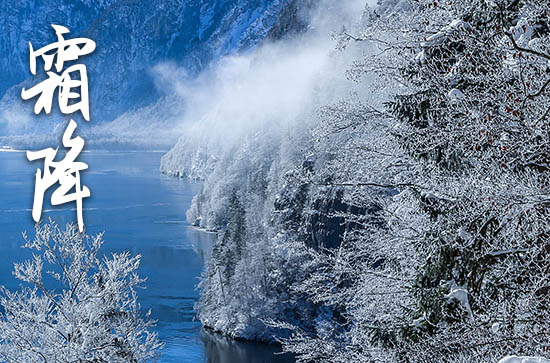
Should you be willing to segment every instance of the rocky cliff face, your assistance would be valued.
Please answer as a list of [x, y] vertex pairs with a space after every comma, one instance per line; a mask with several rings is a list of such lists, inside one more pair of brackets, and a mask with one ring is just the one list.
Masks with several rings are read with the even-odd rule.
[[21, 82], [29, 76], [28, 42], [32, 42], [35, 46], [44, 45], [55, 39], [55, 35], [52, 31], [50, 24], [55, 23], [65, 25], [76, 34], [83, 32], [88, 27], [111, 5], [117, 0], [102, 0], [98, 1], [86, 0], [69, 1], [65, 0], [23, 0], [19, 1], [7, 0], [0, 0], [0, 6], [2, 13], [0, 20], [0, 66], [3, 71], [0, 74], [0, 98], [12, 86]]
[[[90, 107], [94, 121], [109, 121], [131, 108], [149, 104], [158, 98], [150, 70], [155, 64], [170, 61], [186, 69], [191, 78], [213, 61], [224, 55], [254, 47], [263, 40], [279, 18], [279, 13], [288, 0], [161, 0], [157, 1], [137, 0], [103, 0], [99, 1], [83, 0], [76, 1], [60, 0], [19, 1], [1, 0], [0, 4], [3, 12], [0, 22], [0, 65], [4, 71], [0, 76], [1, 111], [20, 106], [20, 83], [29, 78], [28, 63], [28, 41], [32, 42], [35, 47], [43, 46], [55, 40], [55, 35], [49, 24], [62, 24], [71, 29], [73, 36], [80, 35], [92, 38], [97, 44], [97, 50], [85, 59], [90, 79]], [[18, 112], [0, 112], [0, 123], [8, 121], [1, 118], [16, 117]], [[25, 113], [32, 110], [24, 106]], [[7, 133], [0, 125], [0, 132]]]
[[280, 14], [277, 22], [273, 28], [268, 32], [268, 38], [272, 40], [279, 40], [289, 36], [291, 36], [305, 32], [308, 28], [311, 18], [311, 10], [318, 1], [314, 0], [291, 0], [283, 9]]
[[84, 34], [95, 40], [98, 45], [98, 50], [91, 58], [92, 76], [95, 83], [92, 102], [104, 119], [111, 120], [123, 111], [137, 104], [142, 104], [157, 98], [152, 78], [149, 71], [152, 66], [161, 62], [172, 61], [186, 69], [190, 77], [197, 74], [211, 62], [224, 55], [253, 47], [261, 41], [275, 22], [284, 0], [199, 0], [193, 1], [171, 0], [157, 1], [118, 1], [107, 9]]

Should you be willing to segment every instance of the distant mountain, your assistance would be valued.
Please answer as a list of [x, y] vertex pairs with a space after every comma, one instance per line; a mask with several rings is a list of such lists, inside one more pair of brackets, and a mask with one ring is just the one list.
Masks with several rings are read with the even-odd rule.
[[150, 69], [157, 64], [169, 61], [187, 70], [189, 78], [197, 74], [214, 60], [231, 53], [253, 48], [262, 41], [277, 22], [281, 11], [289, 0], [161, 0], [157, 1], [135, 0], [80, 0], [76, 1], [60, 0], [0, 0], [3, 13], [0, 19], [0, 65], [4, 71], [0, 76], [0, 135], [11, 133], [7, 123], [18, 117], [27, 118], [32, 115], [32, 102], [22, 103], [19, 97], [22, 82], [35, 83], [37, 79], [29, 80], [28, 59], [28, 41], [32, 42], [35, 49], [56, 40], [51, 24], [66, 25], [72, 32], [72, 36], [82, 35], [93, 39], [97, 44], [97, 50], [82, 60], [88, 67], [90, 83], [90, 104], [93, 122], [109, 121], [133, 108], [147, 105], [159, 98]]
[[2, 16], [0, 16], [0, 67], [4, 70], [0, 74], [0, 98], [11, 87], [23, 81], [30, 76], [29, 67], [29, 52], [28, 43], [32, 42], [35, 47], [46, 45], [56, 39], [50, 24], [54, 23], [66, 26], [75, 34], [79, 34], [92, 25], [109, 6], [113, 4], [118, 0], [102, 0], [98, 1], [86, 0], [71, 1], [61, 0], [0, 0], [0, 6], [2, 10]]

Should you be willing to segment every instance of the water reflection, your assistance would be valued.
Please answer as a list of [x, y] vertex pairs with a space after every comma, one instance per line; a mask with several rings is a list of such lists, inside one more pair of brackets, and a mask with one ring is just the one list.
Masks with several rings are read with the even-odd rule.
[[292, 363], [296, 361], [293, 356], [289, 354], [280, 354], [280, 347], [273, 345], [255, 343], [233, 340], [212, 332], [206, 329], [201, 329], [201, 338], [204, 343], [206, 354], [206, 363], [285, 363]]

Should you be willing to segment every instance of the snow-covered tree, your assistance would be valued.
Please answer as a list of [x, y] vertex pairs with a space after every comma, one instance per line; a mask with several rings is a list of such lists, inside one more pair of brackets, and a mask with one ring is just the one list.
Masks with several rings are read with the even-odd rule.
[[416, 304], [406, 313], [417, 325], [402, 332], [411, 341], [402, 350], [403, 358], [416, 351], [415, 361], [439, 359], [454, 361], [461, 356], [478, 361], [509, 353], [544, 354], [550, 333], [546, 324], [548, 296], [545, 292], [550, 283], [546, 271], [550, 256], [548, 252], [548, 201], [550, 140], [548, 119], [549, 101], [546, 88], [550, 82], [548, 71], [550, 40], [548, 23], [549, 5], [542, 1], [502, 1], [419, 2], [411, 29], [421, 41], [412, 50], [416, 56], [401, 69], [401, 80], [409, 89], [397, 95], [389, 105], [389, 110], [398, 121], [400, 142], [419, 167], [420, 174], [413, 182], [423, 187], [415, 191], [420, 206], [430, 218], [416, 243], [418, 255], [424, 260], [411, 289]]
[[301, 354], [303, 361], [399, 361], [422, 362], [492, 361], [509, 353], [544, 355], [548, 348], [548, 274], [549, 146], [548, 53], [550, 42], [548, 21], [549, 5], [542, 1], [400, 1], [397, 13], [390, 0], [373, 13], [366, 28], [357, 35], [342, 32], [342, 44], [351, 41], [371, 42], [377, 48], [355, 63], [351, 77], [379, 74], [378, 89], [395, 88], [383, 109], [366, 102], [349, 102], [326, 109], [320, 152], [327, 152], [329, 162], [312, 177], [313, 184], [346, 189], [348, 203], [364, 209], [373, 204], [372, 216], [343, 215], [347, 223], [355, 223], [361, 227], [346, 234], [338, 250], [312, 254], [321, 268], [298, 288], [312, 293], [312, 300], [337, 308], [340, 318], [328, 317], [330, 329], [314, 334], [298, 332], [286, 347]]
[[35, 237], [31, 239], [24, 234], [25, 243], [23, 247], [33, 251], [33, 258], [15, 265], [14, 276], [23, 282], [20, 291], [10, 291], [3, 287], [0, 299], [2, 313], [0, 319], [0, 360], [10, 362], [140, 362], [156, 360], [161, 346], [156, 334], [150, 331], [154, 321], [149, 319], [149, 312], [144, 317], [140, 310], [135, 289], [144, 281], [136, 274], [140, 261], [140, 256], [131, 257], [129, 253], [113, 254], [109, 257], [98, 255], [103, 242], [101, 234], [93, 237], [79, 233], [77, 225], [69, 224], [63, 230], [53, 222], [37, 226]]
[[[346, 90], [335, 97], [321, 97], [319, 114], [303, 116], [306, 121], [287, 126], [290, 135], [255, 129], [230, 151], [221, 156], [191, 214], [203, 227], [219, 226], [218, 252], [203, 283], [202, 320], [233, 336], [256, 338], [263, 333], [246, 331], [250, 325], [263, 330], [263, 323], [295, 332], [283, 345], [303, 362], [368, 362], [372, 361], [437, 362], [495, 361], [507, 355], [545, 355], [548, 349], [548, 295], [549, 193], [549, 123], [548, 62], [550, 49], [548, 3], [532, 0], [453, 1], [385, 0], [374, 10], [365, 12], [362, 29], [351, 27], [340, 32], [336, 59], [354, 60], [347, 76], [358, 84], [353, 87], [330, 79]], [[318, 94], [331, 87], [320, 81]], [[269, 329], [269, 336], [282, 332]]]

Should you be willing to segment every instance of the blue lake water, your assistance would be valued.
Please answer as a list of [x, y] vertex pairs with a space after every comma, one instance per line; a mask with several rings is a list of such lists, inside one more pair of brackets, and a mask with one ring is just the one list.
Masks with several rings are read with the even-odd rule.
[[[209, 254], [215, 235], [195, 230], [185, 220], [185, 213], [194, 195], [200, 190], [200, 186], [160, 174], [159, 169], [161, 153], [121, 153], [91, 152], [82, 154], [81, 160], [89, 164], [89, 170], [82, 173], [82, 183], [90, 188], [92, 196], [84, 200], [84, 219], [89, 235], [105, 231], [103, 253], [127, 251], [143, 255], [139, 274], [148, 278], [145, 289], [139, 291], [141, 305], [145, 311], [151, 308], [153, 318], [158, 321], [156, 329], [165, 346], [160, 362], [256, 363], [274, 363], [293, 362], [291, 358], [278, 355], [276, 347], [259, 344], [236, 342], [204, 331], [195, 319], [193, 306], [198, 298], [198, 292], [195, 288]], [[15, 290], [20, 284], [12, 275], [13, 262], [20, 262], [29, 257], [29, 251], [19, 248], [22, 243], [21, 232], [28, 231], [31, 237], [35, 228], [31, 213], [34, 190], [34, 172], [43, 165], [39, 162], [29, 164], [24, 153], [0, 151], [0, 284]], [[73, 204], [68, 204], [52, 209], [47, 198], [44, 204], [43, 218], [51, 217], [60, 225], [77, 220]]]

